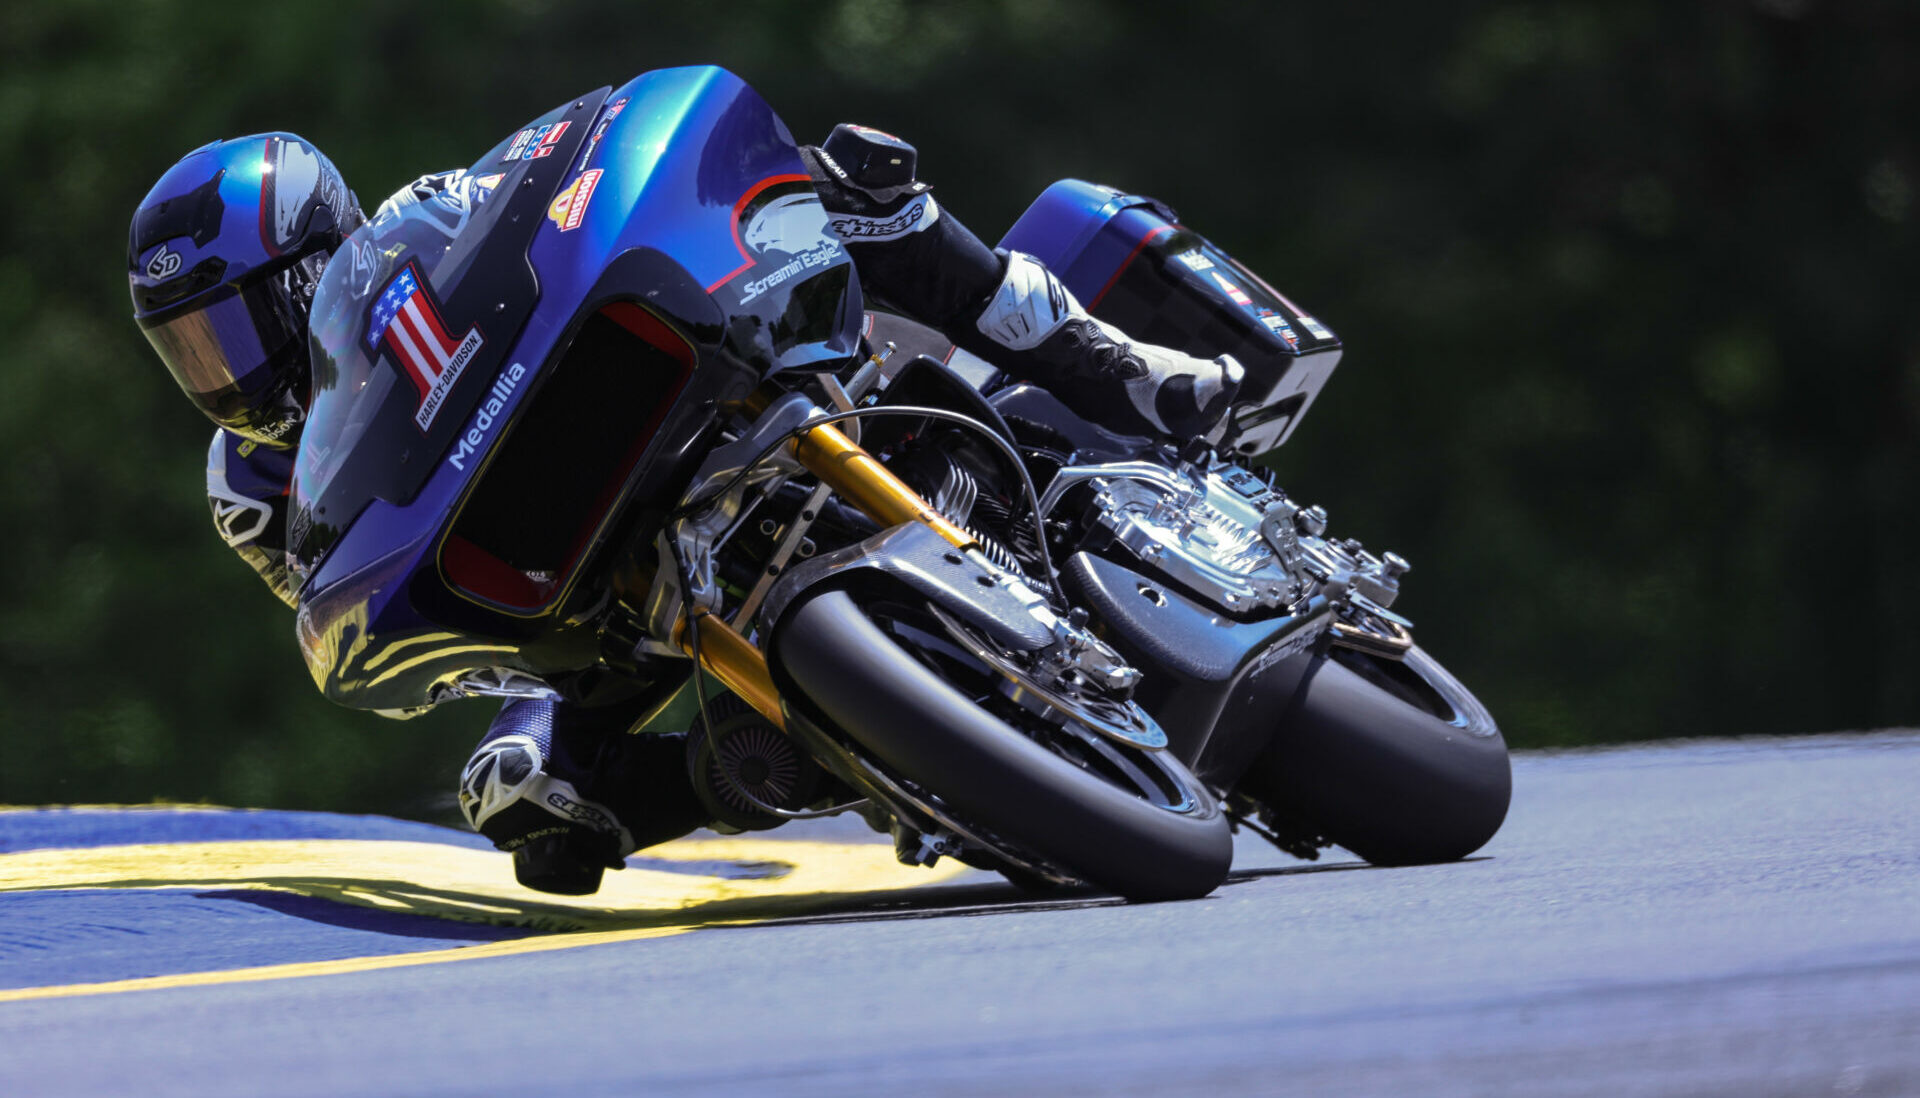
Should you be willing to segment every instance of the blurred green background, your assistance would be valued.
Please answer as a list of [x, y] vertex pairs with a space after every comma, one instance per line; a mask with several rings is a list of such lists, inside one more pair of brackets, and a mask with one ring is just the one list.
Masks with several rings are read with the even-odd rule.
[[1754, 0], [1315, 4], [736, 0], [717, 4], [479, 0], [441, 9], [358, 0], [319, 5], [30, 0], [0, 13], [0, 138], [9, 198], [0, 228], [0, 329], [6, 333], [0, 415], [0, 737], [0, 803], [172, 800], [436, 815], [492, 706], [472, 701], [405, 725], [330, 707], [310, 687], [286, 612], [212, 533], [202, 488], [207, 425], [181, 398], [132, 323], [124, 279], [125, 226], [144, 191], [178, 156], [213, 138], [290, 128], [331, 154], [367, 206], [420, 173], [465, 164], [552, 103], [653, 67], [715, 61], [745, 75], [807, 140], [846, 120], [880, 126], [913, 140], [944, 204], [992, 242], [1049, 181], [1074, 175], [1157, 196], [1340, 332], [1349, 351], [1314, 414], [1276, 462], [1294, 495], [1327, 505], [1337, 529], [1414, 561], [1403, 603], [1425, 643], [1482, 695], [1516, 746], [1876, 727], [1920, 720], [1914, 503], [1920, 389], [1915, 183], [1920, 176], [1920, 9], [1913, 4]]

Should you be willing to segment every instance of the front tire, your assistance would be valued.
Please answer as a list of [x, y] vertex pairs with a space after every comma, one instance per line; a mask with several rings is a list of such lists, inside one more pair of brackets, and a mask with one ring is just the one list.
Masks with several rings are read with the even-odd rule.
[[998, 700], [994, 674], [948, 643], [922, 606], [869, 599], [864, 607], [845, 590], [819, 594], [785, 616], [770, 648], [779, 672], [828, 720], [889, 770], [933, 792], [959, 819], [1018, 845], [1064, 871], [1134, 901], [1203, 897], [1222, 882], [1232, 862], [1232, 834], [1222, 808], [1203, 784], [1166, 751], [1150, 751], [1052, 726]]

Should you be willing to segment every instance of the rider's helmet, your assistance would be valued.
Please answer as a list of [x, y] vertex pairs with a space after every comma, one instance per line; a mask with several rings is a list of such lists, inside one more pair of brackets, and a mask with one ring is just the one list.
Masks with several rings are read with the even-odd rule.
[[314, 290], [328, 257], [365, 216], [334, 165], [307, 141], [289, 133], [270, 133], [211, 143], [187, 155], [158, 179], [132, 220], [129, 247], [129, 279], [136, 320], [183, 390], [218, 426], [268, 446], [285, 449], [296, 440], [311, 387], [306, 319]]

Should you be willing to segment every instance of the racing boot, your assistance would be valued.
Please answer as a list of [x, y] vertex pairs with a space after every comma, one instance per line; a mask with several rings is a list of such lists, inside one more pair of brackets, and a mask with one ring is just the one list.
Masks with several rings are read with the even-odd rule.
[[505, 704], [463, 770], [457, 798], [469, 825], [512, 856], [517, 881], [529, 889], [565, 895], [585, 895], [597, 891], [605, 869], [622, 869], [624, 858], [635, 850], [684, 835], [709, 820], [686, 775], [686, 734], [628, 734], [622, 715], [545, 700], [517, 699]]
[[1044, 386], [1076, 413], [1112, 429], [1135, 434], [1156, 434], [1180, 440], [1201, 437], [1217, 443], [1227, 431], [1231, 407], [1244, 376], [1244, 368], [1229, 354], [1208, 361], [1173, 349], [1132, 340], [1117, 327], [1092, 318], [1056, 276], [1038, 260], [1021, 252], [1007, 253], [1005, 275], [973, 323], [985, 344], [968, 336], [960, 345], [990, 360], [1007, 364], [1009, 372]]

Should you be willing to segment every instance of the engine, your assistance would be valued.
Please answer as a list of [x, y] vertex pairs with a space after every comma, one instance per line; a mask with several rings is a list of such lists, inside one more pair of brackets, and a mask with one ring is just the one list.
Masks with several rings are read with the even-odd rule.
[[1142, 570], [1157, 575], [1226, 614], [1237, 618], [1258, 617], [1274, 611], [1299, 614], [1313, 595], [1326, 594], [1345, 604], [1357, 601], [1370, 613], [1384, 613], [1398, 595], [1398, 579], [1410, 566], [1393, 552], [1376, 557], [1356, 540], [1335, 541], [1326, 537], [1327, 514], [1320, 506], [1301, 508], [1270, 482], [1235, 464], [1206, 459], [1173, 467], [1143, 461], [1069, 467], [1060, 471], [1041, 502], [1046, 514], [1073, 488], [1087, 484], [1091, 489], [1083, 520], [1096, 547], [1101, 540], [1129, 555]]

